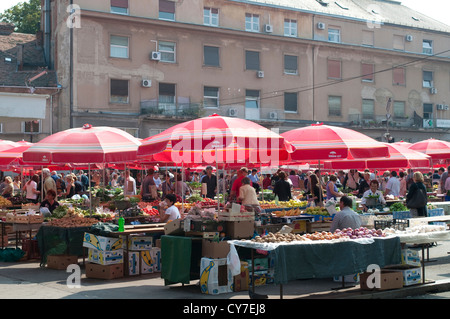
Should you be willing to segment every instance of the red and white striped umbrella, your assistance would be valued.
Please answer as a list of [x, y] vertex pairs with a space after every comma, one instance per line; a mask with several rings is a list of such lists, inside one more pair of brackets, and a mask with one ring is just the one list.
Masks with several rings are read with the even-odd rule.
[[113, 163], [128, 162], [136, 160], [137, 151], [141, 142], [130, 134], [121, 129], [110, 127], [94, 127], [86, 123], [82, 128], [75, 128], [55, 133], [34, 144], [23, 152], [23, 161], [25, 164], [30, 163], [37, 165], [42, 165], [68, 163]]
[[420, 141], [409, 146], [409, 149], [423, 153], [431, 157], [434, 163], [440, 162], [444, 162], [450, 159], [450, 142], [445, 141], [432, 138], [426, 140]]
[[384, 144], [361, 133], [347, 128], [318, 124], [313, 125], [292, 130], [281, 134], [283, 137], [295, 147], [295, 151], [290, 155], [293, 161], [337, 160], [356, 159], [365, 159], [375, 157], [389, 157], [389, 152], [388, 147]]
[[282, 136], [260, 125], [248, 120], [221, 116], [214, 114], [213, 115], [181, 123], [166, 130], [161, 133], [143, 140], [138, 150], [138, 158], [145, 160], [152, 160], [156, 162], [182, 164], [187, 166], [220, 163], [228, 165], [243, 164], [266, 164], [286, 160], [292, 149]]

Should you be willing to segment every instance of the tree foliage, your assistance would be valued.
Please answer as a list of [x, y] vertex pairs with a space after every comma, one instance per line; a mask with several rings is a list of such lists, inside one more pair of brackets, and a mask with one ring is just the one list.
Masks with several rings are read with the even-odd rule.
[[15, 25], [15, 32], [23, 33], [34, 34], [39, 31], [41, 18], [41, 4], [40, 0], [29, 0], [25, 2], [21, 2], [14, 6], [4, 11], [4, 13], [0, 14], [0, 22], [11, 23]]

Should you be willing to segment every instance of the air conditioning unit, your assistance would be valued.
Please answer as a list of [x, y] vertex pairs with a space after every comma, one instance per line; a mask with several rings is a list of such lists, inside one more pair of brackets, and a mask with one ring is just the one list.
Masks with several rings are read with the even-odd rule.
[[264, 31], [267, 33], [272, 33], [273, 31], [273, 26], [270, 24], [265, 24], [264, 27]]
[[279, 119], [278, 118], [278, 113], [273, 111], [269, 113], [269, 118], [273, 120]]
[[264, 71], [257, 71], [257, 77], [260, 78], [264, 78]]
[[232, 117], [236, 117], [237, 115], [237, 109], [235, 108], [230, 108], [228, 111], [228, 116]]
[[152, 86], [152, 84], [151, 80], [145, 79], [141, 81], [143, 82], [141, 83], [142, 87], [144, 87], [148, 88]]
[[161, 53], [157, 51], [153, 51], [151, 54], [151, 60], [160, 61], [161, 59]]
[[408, 42], [412, 42], [413, 40], [413, 36], [411, 35], [406, 35], [406, 41]]
[[448, 110], [449, 108], [449, 106], [448, 105], [440, 104], [436, 104], [437, 111], [438, 110]]
[[317, 24], [317, 28], [320, 30], [324, 30], [325, 28], [325, 23], [319, 22]]
[[430, 93], [433, 94], [437, 94], [437, 89], [433, 87], [431, 88], [430, 89]]

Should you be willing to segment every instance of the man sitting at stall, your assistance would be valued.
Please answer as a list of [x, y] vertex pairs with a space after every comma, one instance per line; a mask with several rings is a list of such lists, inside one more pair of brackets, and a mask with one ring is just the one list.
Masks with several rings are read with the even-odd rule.
[[379, 209], [386, 205], [386, 202], [382, 192], [378, 190], [379, 184], [377, 180], [375, 179], [370, 182], [370, 189], [364, 192], [362, 199], [360, 203], [364, 210], [365, 211], [366, 211], [371, 208]]
[[346, 196], [342, 196], [340, 200], [340, 210], [334, 217], [332, 223], [330, 227], [330, 232], [334, 233], [336, 229], [350, 228], [355, 229], [361, 227], [361, 219], [359, 215], [351, 209], [352, 205], [352, 199]]

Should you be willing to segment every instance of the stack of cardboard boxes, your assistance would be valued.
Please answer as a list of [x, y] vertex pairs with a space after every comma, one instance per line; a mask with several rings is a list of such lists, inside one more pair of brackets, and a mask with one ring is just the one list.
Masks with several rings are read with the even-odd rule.
[[[88, 248], [88, 263], [86, 267], [86, 277], [90, 278], [105, 279], [113, 279], [123, 277], [127, 268], [129, 275], [138, 275], [152, 273], [161, 271], [160, 248], [153, 247], [153, 238], [148, 236], [132, 236], [128, 237], [128, 242], [126, 242], [125, 237], [107, 237], [94, 235], [86, 232], [84, 236], [83, 246]], [[123, 267], [126, 261], [128, 267]]]

